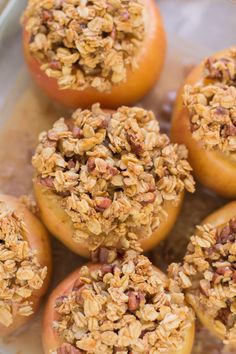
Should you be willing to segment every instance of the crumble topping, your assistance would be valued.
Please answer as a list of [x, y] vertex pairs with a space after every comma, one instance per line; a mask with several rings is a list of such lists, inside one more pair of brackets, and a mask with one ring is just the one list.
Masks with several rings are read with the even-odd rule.
[[145, 39], [145, 26], [144, 19], [145, 3], [141, 0], [94, 0], [90, 1], [86, 0], [30, 0], [27, 8], [23, 17], [23, 22], [26, 22], [26, 30], [30, 35], [29, 49], [32, 54], [41, 64], [41, 69], [50, 77], [57, 79], [60, 89], [71, 89], [82, 90], [88, 87], [93, 87], [101, 91], [109, 91], [112, 86], [126, 81], [127, 69], [133, 69], [137, 68], [136, 56]]
[[112, 264], [101, 265], [98, 270], [91, 270], [85, 266], [80, 273], [80, 277], [75, 283], [72, 291], [68, 294], [63, 294], [57, 300], [55, 306], [56, 315], [53, 327], [64, 343], [57, 351], [52, 351], [53, 354], [61, 354], [67, 352], [75, 354], [90, 353], [102, 353], [107, 354], [114, 353], [127, 354], [132, 352], [145, 354], [166, 353], [182, 349], [187, 331], [194, 319], [193, 311], [186, 306], [183, 293], [172, 291], [172, 287], [166, 276], [158, 272], [152, 265], [148, 258], [142, 255], [138, 255], [133, 251], [128, 251], [123, 259], [117, 260]]
[[0, 202], [0, 323], [8, 327], [14, 322], [14, 314], [18, 314], [21, 316], [29, 316], [33, 313], [32, 304], [28, 299], [30, 298], [34, 291], [41, 288], [46, 277], [47, 271], [46, 267], [42, 268], [38, 262], [36, 252], [31, 250], [29, 245], [25, 238], [27, 231], [24, 221], [13, 211], [8, 209], [7, 205], [3, 202]]
[[172, 264], [169, 268], [170, 277], [177, 280], [181, 289], [185, 289], [189, 303], [196, 309], [199, 309], [207, 317], [211, 320], [215, 329], [226, 344], [236, 344], [236, 217], [223, 227], [216, 228], [208, 224], [197, 227], [195, 234], [191, 237], [184, 260], [183, 265]]
[[184, 89], [184, 104], [188, 109], [190, 113], [191, 128], [194, 139], [201, 142], [206, 149], [217, 150], [222, 152], [228, 155], [235, 160], [236, 158], [236, 49], [232, 49], [226, 57], [218, 59], [210, 58], [206, 60], [204, 66], [203, 79], [194, 85], [186, 85]]
[[36, 182], [40, 183], [61, 197], [61, 205], [72, 220], [75, 229], [74, 240], [78, 242], [86, 242], [91, 252], [102, 246], [108, 248], [115, 247], [119, 249], [133, 249], [140, 250], [140, 240], [151, 235], [166, 215], [163, 206], [165, 201], [178, 202], [182, 192], [186, 189], [190, 192], [194, 192], [194, 182], [190, 173], [191, 168], [187, 161], [187, 150], [183, 145], [171, 144], [167, 135], [160, 133], [159, 125], [153, 113], [140, 108], [134, 108], [122, 107], [113, 113], [101, 110], [99, 104], [92, 105], [92, 110], [76, 110], [70, 120], [61, 119], [56, 122], [50, 131], [42, 133], [39, 138], [40, 142], [32, 161], [36, 171]]

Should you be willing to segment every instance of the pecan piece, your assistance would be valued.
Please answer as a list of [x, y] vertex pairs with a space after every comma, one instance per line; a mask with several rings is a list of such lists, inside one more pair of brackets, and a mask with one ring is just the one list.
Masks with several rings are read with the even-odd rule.
[[229, 124], [225, 126], [224, 131], [223, 133], [225, 137], [232, 136], [236, 136], [236, 128], [233, 124]]
[[208, 297], [209, 295], [210, 284], [207, 280], [203, 279], [199, 282], [199, 288], [201, 293], [206, 296]]
[[96, 167], [95, 160], [96, 159], [92, 157], [88, 159], [87, 166], [88, 172], [92, 172]]
[[229, 225], [226, 225], [219, 233], [218, 231], [217, 243], [226, 244], [228, 242], [234, 241], [235, 237], [231, 234], [231, 230]]
[[107, 118], [102, 119], [100, 124], [99, 127], [99, 128], [104, 129], [106, 129], [108, 127], [109, 119], [111, 119], [107, 117]]
[[57, 354], [83, 354], [83, 352], [75, 347], [68, 343], [63, 343], [61, 347], [57, 349]]
[[127, 132], [127, 139], [131, 147], [132, 152], [138, 156], [142, 155], [142, 154], [144, 150], [142, 144], [138, 139], [137, 135], [133, 133], [129, 132]]
[[71, 158], [68, 162], [68, 168], [71, 169], [75, 168], [76, 164]]
[[118, 169], [112, 166], [108, 165], [107, 168], [107, 169], [109, 172], [111, 176], [116, 176], [118, 173], [119, 175], [119, 173]]
[[99, 251], [99, 262], [102, 263], [107, 263], [108, 261], [109, 254], [109, 250], [106, 248], [101, 248]]
[[145, 298], [143, 294], [138, 294], [134, 292], [129, 292], [128, 295], [128, 309], [132, 312], [138, 310], [139, 307], [141, 302]]
[[228, 113], [227, 109], [221, 106], [217, 106], [219, 107], [216, 107], [215, 112], [216, 114], [221, 115], [227, 115], [227, 111]]
[[117, 256], [117, 252], [113, 249], [108, 250], [110, 249], [103, 247], [101, 247], [92, 252], [91, 253], [91, 259], [93, 263], [97, 263], [106, 264], [106, 265], [110, 264], [115, 260]]
[[220, 321], [225, 325], [227, 326], [230, 318], [231, 312], [229, 308], [223, 308], [219, 310], [217, 315], [216, 319]]
[[54, 188], [54, 183], [53, 185], [54, 178], [49, 176], [50, 177], [44, 178], [40, 178], [40, 180], [39, 180], [42, 185], [45, 186], [49, 188]]
[[47, 10], [43, 10], [42, 13], [42, 18], [44, 22], [45, 22], [49, 21], [53, 19], [53, 15], [52, 11]]
[[104, 275], [108, 273], [113, 273], [113, 265], [109, 264], [104, 264], [101, 269], [103, 275]]
[[156, 194], [154, 193], [149, 192], [145, 194], [142, 197], [141, 203], [142, 205], [146, 205], [154, 202], [156, 198]]
[[226, 277], [230, 276], [232, 273], [232, 269], [231, 271], [230, 267], [226, 266], [224, 267], [218, 267], [216, 271], [219, 275], [222, 275]]
[[53, 70], [61, 70], [62, 67], [60, 62], [59, 61], [54, 59], [55, 60], [52, 60], [49, 64], [50, 68]]
[[103, 212], [104, 210], [109, 208], [112, 203], [112, 200], [110, 198], [104, 197], [97, 197], [95, 201], [96, 205], [96, 207], [95, 207], [97, 211]]
[[220, 283], [222, 278], [223, 278], [223, 276], [218, 274], [219, 273], [214, 273], [212, 280], [213, 284], [215, 285]]
[[74, 126], [72, 129], [72, 134], [74, 138], [79, 139], [83, 137], [83, 135], [82, 130], [78, 127]]

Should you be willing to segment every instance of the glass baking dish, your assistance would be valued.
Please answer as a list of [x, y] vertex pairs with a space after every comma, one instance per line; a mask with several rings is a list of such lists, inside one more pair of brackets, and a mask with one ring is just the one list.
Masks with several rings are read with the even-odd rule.
[[[39, 132], [49, 126], [51, 122], [66, 112], [55, 106], [35, 88], [24, 64], [21, 46], [21, 32], [19, 22], [21, 13], [27, 1], [23, 0], [10, 0], [6, 3], [0, 0], [0, 123], [1, 127], [0, 138], [0, 188], [2, 192], [18, 195], [31, 193], [31, 172], [30, 159]], [[236, 23], [235, 19], [236, 1], [230, 0], [159, 0], [168, 35], [168, 56], [163, 74], [160, 81], [154, 90], [140, 104], [147, 108], [154, 110], [160, 120], [163, 129], [168, 132], [170, 124], [170, 117], [163, 113], [163, 105], [169, 92], [177, 89], [181, 83], [189, 67], [213, 52], [235, 44]], [[187, 241], [195, 225], [200, 222], [202, 218], [225, 202], [199, 186], [198, 193], [192, 196], [187, 196], [182, 213], [174, 229], [167, 239], [150, 254], [152, 261], [163, 269], [172, 261], [178, 261], [184, 252]], [[42, 354], [41, 339], [41, 311], [24, 332], [0, 343], [0, 354]], [[71, 253], [53, 239], [54, 266], [55, 272], [52, 287], [61, 279], [84, 261]], [[193, 354], [205, 354], [226, 353], [225, 349], [202, 328], [198, 325], [196, 343]], [[63, 264], [60, 260], [63, 254]], [[175, 249], [177, 243], [179, 248]]]

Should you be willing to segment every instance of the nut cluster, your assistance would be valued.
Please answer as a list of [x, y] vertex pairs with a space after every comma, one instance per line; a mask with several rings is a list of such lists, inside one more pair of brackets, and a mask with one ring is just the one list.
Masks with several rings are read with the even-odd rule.
[[31, 250], [28, 241], [26, 241], [27, 229], [22, 219], [13, 211], [8, 209], [5, 203], [1, 202], [0, 205], [0, 323], [8, 327], [13, 323], [13, 313], [22, 316], [30, 316], [33, 312], [32, 306], [30, 299], [34, 291], [40, 289], [47, 274], [47, 267], [42, 268], [38, 262], [36, 252]]
[[236, 332], [236, 304], [235, 300], [236, 292], [236, 219], [232, 219], [229, 223], [222, 228], [216, 228], [210, 225], [198, 226], [194, 235], [192, 236], [182, 265], [172, 264], [169, 269], [171, 277], [177, 279], [181, 289], [186, 289], [187, 298], [190, 304], [195, 308], [203, 312], [206, 317], [210, 319], [214, 327], [222, 339], [227, 343], [235, 344]]
[[90, 1], [86, 0], [30, 0], [23, 19], [26, 24], [26, 30], [29, 35], [29, 46], [31, 54], [41, 63], [41, 68], [49, 77], [57, 79], [58, 84], [61, 89], [73, 89], [82, 90], [88, 87], [93, 87], [101, 91], [109, 91], [113, 85], [126, 81], [127, 71], [137, 67], [137, 55], [145, 37], [145, 30], [144, 17], [146, 12], [143, 0], [94, 0]]
[[36, 181], [61, 197], [61, 205], [72, 220], [74, 227], [74, 241], [86, 243], [92, 252], [100, 247], [124, 249], [133, 249], [140, 250], [140, 240], [151, 235], [165, 217], [163, 207], [166, 201], [178, 202], [184, 189], [194, 192], [194, 183], [191, 174], [191, 168], [187, 161], [187, 151], [184, 146], [170, 143], [169, 138], [164, 134], [160, 134], [159, 125], [152, 112], [139, 108], [120, 107], [117, 112], [112, 113], [101, 110], [97, 103], [91, 110], [76, 110], [70, 120], [61, 119], [56, 122], [51, 130], [40, 135], [40, 143], [33, 158], [33, 165], [36, 171]]
[[227, 57], [216, 59], [209, 58], [205, 62], [204, 66], [203, 79], [194, 85], [186, 85], [184, 89], [184, 93], [183, 97], [185, 106], [187, 107], [190, 113], [191, 128], [193, 137], [202, 144], [207, 149], [220, 151], [228, 155], [235, 160], [236, 158], [236, 49], [230, 51]]
[[52, 354], [69, 352], [74, 354], [91, 353], [102, 353], [106, 354], [115, 353], [129, 354], [132, 350], [136, 353], [153, 354], [159, 352], [167, 353], [177, 351], [183, 347], [186, 331], [191, 325], [194, 318], [192, 310], [185, 305], [183, 292], [176, 292], [172, 284], [164, 275], [154, 268], [146, 256], [138, 255], [133, 251], [128, 251], [123, 259], [117, 260], [112, 264], [105, 264], [96, 269], [92, 270], [86, 267], [82, 268], [71, 292], [57, 299], [55, 307], [56, 317], [53, 327], [65, 343]]

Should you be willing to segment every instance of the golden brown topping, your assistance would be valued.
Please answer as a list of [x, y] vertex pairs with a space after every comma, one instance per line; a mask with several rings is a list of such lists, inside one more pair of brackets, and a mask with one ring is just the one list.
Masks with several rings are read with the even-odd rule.
[[230, 155], [234, 159], [236, 159], [236, 50], [232, 50], [227, 57], [218, 59], [207, 59], [204, 66], [204, 75], [202, 80], [194, 85], [186, 85], [184, 91], [184, 103], [187, 107], [190, 113], [192, 133], [194, 138], [202, 143], [205, 148], [213, 150], [218, 150]]
[[127, 69], [134, 69], [137, 65], [135, 57], [143, 43], [145, 35], [144, 16], [144, 0], [134, 0], [130, 1], [124, 0], [65, 0], [61, 1], [55, 0], [30, 0], [24, 16], [24, 22], [26, 22], [26, 30], [30, 36], [29, 48], [34, 57], [41, 63], [41, 67], [49, 77], [56, 78], [61, 89], [71, 88], [81, 90], [90, 86], [102, 91], [109, 91], [112, 85], [126, 81]]
[[[102, 353], [107, 354], [120, 352], [125, 354], [132, 352], [145, 354], [150, 353], [176, 351], [182, 348], [187, 330], [191, 325], [194, 318], [192, 310], [185, 305], [183, 293], [173, 292], [167, 278], [156, 270], [145, 256], [138, 255], [132, 251], [128, 251], [122, 260], [115, 261], [114, 265], [105, 265], [109, 268], [105, 274], [101, 269], [91, 271], [88, 267], [83, 267], [80, 274], [83, 280], [80, 287], [76, 286], [75, 290], [68, 294], [64, 294], [56, 303], [55, 308], [57, 319], [53, 324], [54, 330], [58, 333], [62, 340], [68, 343], [72, 349], [71, 353]], [[64, 353], [60, 348], [56, 353]]]
[[224, 341], [231, 344], [236, 342], [236, 309], [235, 305], [236, 287], [236, 219], [232, 219], [226, 226], [217, 229], [210, 225], [198, 226], [194, 235], [192, 236], [185, 255], [183, 265], [179, 266], [173, 263], [169, 269], [171, 278], [178, 279], [179, 287], [186, 290], [188, 301], [199, 311], [204, 312], [205, 316], [213, 321], [215, 328]]
[[[123, 249], [140, 249], [139, 240], [150, 236], [154, 230], [158, 227], [163, 216], [163, 205], [165, 201], [178, 202], [181, 194], [185, 188], [190, 191], [194, 191], [194, 183], [190, 173], [191, 168], [186, 160], [187, 156], [187, 151], [185, 147], [170, 143], [169, 138], [159, 132], [159, 125], [152, 112], [139, 108], [122, 107], [117, 112], [107, 113], [101, 110], [99, 105], [94, 105], [91, 110], [80, 110], [75, 111], [70, 121], [60, 120], [55, 123], [53, 129], [40, 135], [40, 143], [33, 158], [33, 164], [36, 170], [38, 181], [62, 197], [61, 204], [73, 222], [75, 229], [74, 240], [80, 242], [86, 241], [90, 250], [94, 250], [101, 246], [109, 248], [116, 247]], [[78, 137], [74, 135], [74, 131], [79, 129], [80, 133]]]
[[26, 242], [27, 229], [22, 219], [13, 211], [8, 209], [5, 203], [0, 202], [0, 323], [8, 327], [13, 323], [13, 312], [22, 316], [28, 316], [33, 313], [31, 301], [26, 300], [30, 298], [34, 291], [41, 288], [47, 273], [47, 267], [41, 268], [37, 260], [37, 256], [36, 252], [31, 250], [27, 241]]

